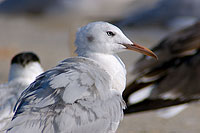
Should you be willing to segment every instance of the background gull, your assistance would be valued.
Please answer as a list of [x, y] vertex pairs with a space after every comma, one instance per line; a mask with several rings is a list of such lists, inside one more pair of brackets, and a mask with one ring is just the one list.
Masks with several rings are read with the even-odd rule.
[[198, 0], [158, 0], [158, 2], [152, 7], [148, 7], [148, 5], [142, 7], [136, 11], [133, 12], [128, 15], [117, 24], [120, 26], [135, 26], [154, 25], [158, 26], [156, 25], [167, 26], [165, 27], [176, 29], [188, 26], [194, 24], [200, 17], [200, 13], [199, 15], [200, 9], [199, 10], [200, 1]]
[[[159, 112], [160, 116], [167, 118], [169, 118], [177, 114], [187, 107], [184, 103], [187, 103], [199, 100], [200, 96], [200, 81], [199, 83], [200, 75], [200, 38], [200, 22], [199, 22], [189, 27], [171, 34], [165, 38], [156, 46], [152, 50], [157, 54], [159, 58], [159, 62], [155, 62], [155, 61], [147, 57], [143, 57], [137, 61], [134, 67], [134, 73], [137, 73], [135, 80], [128, 86], [124, 92], [123, 96], [128, 105], [127, 110], [126, 108], [125, 113], [132, 113], [163, 108], [172, 106], [176, 107], [166, 109]], [[143, 101], [133, 101], [133, 98], [140, 96], [137, 94], [143, 94]], [[184, 104], [185, 105], [177, 106], [174, 105]], [[140, 91], [140, 93], [137, 92]]]
[[36, 76], [37, 76], [43, 72], [43, 70], [40, 64], [39, 58], [34, 53], [30, 52], [23, 52], [18, 54], [12, 58], [9, 76], [8, 83], [2, 84], [0, 86], [0, 130], [10, 121], [14, 114], [13, 113], [14, 106], [21, 93], [29, 84], [35, 80]]
[[76, 39], [75, 43], [77, 47], [76, 52], [79, 56], [64, 60], [55, 67], [43, 73], [23, 92], [16, 105], [15, 114], [7, 132], [46, 132], [50, 133], [55, 132], [93, 132], [97, 133], [108, 132], [115, 132], [119, 123], [123, 116], [123, 110], [125, 105], [122, 99], [122, 93], [125, 87], [126, 79], [126, 70], [124, 64], [116, 54], [127, 49], [134, 50], [153, 57], [156, 58], [156, 55], [146, 48], [131, 42], [122, 32], [122, 31], [115, 26], [105, 22], [93, 22], [81, 28], [77, 33]]
[[2, 0], [4, 1], [0, 2], [0, 12], [3, 13], [12, 13], [14, 14], [25, 13], [40, 14], [45, 12], [54, 6], [58, 4], [59, 0]]

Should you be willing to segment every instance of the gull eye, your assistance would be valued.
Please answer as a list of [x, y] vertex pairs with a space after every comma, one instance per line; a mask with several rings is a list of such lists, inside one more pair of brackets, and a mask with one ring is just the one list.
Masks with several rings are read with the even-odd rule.
[[112, 31], [108, 31], [106, 32], [108, 36], [113, 36], [111, 37], [115, 36], [115, 32], [114, 34]]

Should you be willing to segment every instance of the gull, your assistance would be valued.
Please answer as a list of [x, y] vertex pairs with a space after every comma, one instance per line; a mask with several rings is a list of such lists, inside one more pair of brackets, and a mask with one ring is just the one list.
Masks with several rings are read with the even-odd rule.
[[0, 5], [0, 12], [3, 13], [17, 14], [28, 13], [37, 15], [38, 14], [42, 14], [49, 10], [55, 6], [55, 7], [59, 5], [59, 1], [61, 0], [1, 0]]
[[144, 26], [152, 25], [159, 26], [157, 25], [165, 26], [172, 29], [180, 29], [184, 27], [186, 27], [193, 24], [198, 21], [199, 17], [200, 19], [200, 13], [199, 15], [200, 9], [199, 10], [200, 1], [198, 0], [189, 0], [191, 1], [185, 0], [158, 0], [158, 1], [155, 5], [155, 6], [149, 8], [145, 7], [146, 8], [139, 8], [141, 9], [137, 11], [132, 13], [125, 18], [120, 21], [119, 21], [118, 25], [121, 26]]
[[14, 106], [16, 103], [21, 93], [25, 88], [29, 86], [29, 84], [35, 80], [36, 76], [37, 76], [43, 72], [43, 70], [40, 64], [39, 58], [34, 53], [30, 52], [22, 52], [13, 57], [11, 61], [10, 73], [9, 74], [8, 82], [0, 85], [0, 130], [4, 128], [6, 125], [12, 118], [14, 114], [13, 112]]
[[128, 49], [137, 51], [144, 54], [157, 58], [153, 52], [146, 48], [130, 41], [122, 32], [119, 28], [109, 23], [100, 21], [101, 22], [92, 22], [80, 28], [76, 34], [75, 44], [77, 48], [75, 52], [79, 55], [78, 56], [67, 59], [61, 62], [55, 67], [43, 73], [24, 91], [16, 104], [15, 110], [15, 114], [7, 130], [10, 133], [26, 132], [31, 133], [93, 133], [110, 133], [116, 131], [120, 121], [123, 117], [123, 109], [125, 108], [125, 104], [122, 98], [122, 93], [125, 88], [126, 82], [126, 71], [125, 66], [117, 55], [118, 52], [125, 51]]
[[[156, 62], [151, 59], [147, 57], [143, 57], [134, 64], [134, 68], [133, 72], [136, 74], [137, 73], [136, 77], [127, 87], [123, 94], [123, 97], [127, 104], [127, 108], [124, 113], [127, 114], [157, 109], [161, 109], [158, 114], [163, 118], [170, 118], [176, 115], [188, 107], [187, 103], [196, 101], [200, 99], [200, 81], [199, 83], [200, 75], [200, 22], [198, 22], [193, 25], [178, 31], [171, 34], [165, 38], [157, 45], [152, 49], [159, 57], [159, 62]], [[134, 101], [134, 99], [138, 98], [138, 94], [142, 94], [140, 101]], [[165, 108], [169, 106], [171, 108]]]

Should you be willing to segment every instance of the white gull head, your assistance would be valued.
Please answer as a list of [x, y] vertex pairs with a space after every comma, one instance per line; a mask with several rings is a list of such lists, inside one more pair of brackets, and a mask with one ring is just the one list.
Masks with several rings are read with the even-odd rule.
[[82, 55], [86, 53], [84, 52], [94, 52], [99, 53], [112, 54], [120, 52], [124, 50], [125, 48], [126, 47], [120, 44], [133, 44], [122, 32], [119, 28], [109, 23], [105, 22], [92, 22], [94, 23], [89, 23], [89, 24], [79, 29], [76, 36], [77, 36], [76, 39], [75, 43], [77, 47], [76, 53], [79, 55]]

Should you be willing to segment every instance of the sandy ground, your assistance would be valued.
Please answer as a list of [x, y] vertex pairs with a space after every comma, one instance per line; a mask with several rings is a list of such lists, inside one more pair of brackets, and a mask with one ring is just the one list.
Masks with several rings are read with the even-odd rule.
[[[47, 70], [54, 66], [60, 61], [68, 57], [76, 55], [73, 52], [75, 48], [74, 48], [73, 44], [75, 35], [77, 28], [91, 21], [98, 20], [110, 20], [109, 14], [104, 15], [104, 17], [92, 14], [88, 17], [78, 17], [73, 14], [68, 14], [68, 16], [46, 17], [35, 17], [33, 18], [29, 16], [10, 16], [0, 15], [0, 79], [0, 83], [6, 82], [7, 80], [9, 70], [10, 60], [16, 53], [23, 51], [33, 51], [40, 56], [41, 62], [45, 70]], [[170, 119], [163, 119], [158, 117], [155, 112], [146, 112], [135, 114], [125, 116], [124, 120], [121, 123], [117, 133], [199, 133], [200, 131], [199, 121], [200, 121], [200, 104], [192, 104], [184, 111], [175, 117]], [[157, 43], [157, 42], [167, 34], [164, 29], [147, 28], [139, 29], [133, 29], [127, 28], [123, 30], [128, 37], [132, 40], [144, 45], [145, 46], [150, 47]], [[128, 82], [130, 82], [133, 77], [130, 73], [133, 64], [141, 55], [137, 53], [133, 52], [127, 52], [125, 53], [120, 53], [120, 56], [125, 63], [128, 71]], [[117, 17], [116, 8], [114, 13], [110, 13], [111, 16]], [[125, 10], [120, 9], [119, 11], [124, 11]], [[140, 3], [137, 1], [139, 6]], [[142, 0], [143, 2], [146, 0]]]

